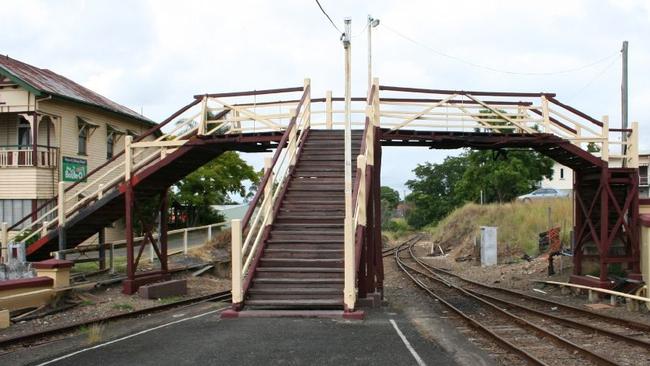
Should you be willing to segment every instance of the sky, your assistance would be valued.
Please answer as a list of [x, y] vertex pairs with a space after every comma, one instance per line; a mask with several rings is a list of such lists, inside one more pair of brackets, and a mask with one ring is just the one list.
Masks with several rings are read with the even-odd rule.
[[[3, 0], [2, 7], [4, 16], [0, 25], [0, 53], [43, 68], [50, 69], [159, 122], [190, 101], [193, 95], [202, 93], [272, 88], [301, 85], [305, 77], [311, 78], [314, 97], [324, 95], [326, 89], [342, 96], [343, 86], [343, 51], [338, 33], [315, 4], [314, 0], [236, 1], [177, 1], [61, 0], [57, 1]], [[344, 17], [352, 17], [352, 94], [362, 96], [366, 93], [367, 41], [364, 28], [368, 14], [380, 19], [380, 25], [373, 29], [373, 73], [382, 84], [443, 89], [556, 92], [559, 99], [597, 118], [609, 114], [611, 127], [620, 126], [620, 48], [623, 40], [629, 40], [629, 117], [641, 125], [641, 150], [650, 150], [650, 0], [548, 0], [543, 2], [470, 0], [446, 1], [364, 1], [320, 0], [323, 6], [341, 30]], [[405, 181], [413, 177], [412, 170], [418, 163], [437, 162], [456, 152], [411, 148], [385, 148], [381, 182], [405, 193]], [[262, 156], [247, 154], [245, 158], [258, 168], [262, 163]], [[546, 75], [523, 75], [519, 73], [550, 73], [570, 69], [580, 69], [574, 72]]]

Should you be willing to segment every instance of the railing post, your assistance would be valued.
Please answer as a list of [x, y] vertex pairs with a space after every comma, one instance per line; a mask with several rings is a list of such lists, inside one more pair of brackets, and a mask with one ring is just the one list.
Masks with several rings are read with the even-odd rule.
[[306, 97], [304, 105], [305, 111], [303, 115], [305, 115], [306, 116], [305, 127], [306, 128], [310, 126], [311, 120], [311, 96], [310, 79], [305, 77], [304, 82], [304, 87], [305, 89], [309, 88], [309, 90]]
[[109, 272], [111, 275], [115, 273], [114, 260], [114, 249], [115, 251], [114, 245], [116, 244], [112, 243], [110, 244], [109, 255], [109, 268], [110, 268]]
[[209, 243], [212, 239], [212, 225], [208, 225], [207, 230], [207, 240]]
[[205, 135], [207, 122], [207, 112], [208, 114], [207, 106], [207, 102], [208, 98], [207, 95], [203, 97], [201, 107], [201, 115], [199, 120], [199, 124], [197, 130], [197, 135], [201, 136]]
[[376, 127], [381, 127], [380, 124], [380, 107], [379, 84], [379, 78], [373, 78], [373, 83], [375, 87], [375, 92], [373, 97], [372, 104], [373, 116], [371, 120], [372, 124]]
[[265, 174], [269, 174], [269, 178], [265, 187], [264, 188], [264, 201], [266, 201], [266, 207], [263, 208], [266, 215], [268, 216], [267, 221], [267, 225], [271, 225], [273, 222], [272, 212], [273, 208], [272, 196], [273, 194], [274, 174], [271, 169], [272, 165], [272, 158], [265, 158], [264, 164]]
[[125, 182], [129, 181], [131, 177], [132, 165], [133, 161], [132, 160], [132, 153], [131, 146], [133, 139], [133, 137], [129, 135], [128, 134], [125, 138], [125, 143], [124, 154], [125, 164], [124, 162], [125, 168]]
[[41, 236], [43, 236], [43, 237], [47, 235], [47, 228], [49, 224], [49, 222], [47, 221], [43, 221], [41, 229]]
[[609, 161], [609, 119], [607, 115], [604, 115], [602, 118], [603, 125], [602, 130], [602, 138], [601, 155], [601, 159], [605, 161]]
[[330, 90], [326, 91], [326, 114], [325, 112], [326, 119], [325, 124], [327, 129], [332, 129], [333, 124], [332, 107], [332, 92], [333, 91]]
[[345, 91], [344, 95], [345, 103], [344, 128], [344, 188], [345, 210], [344, 233], [344, 306], [346, 311], [353, 311], [356, 301], [356, 271], [354, 231], [353, 224], [354, 220], [353, 216], [352, 197], [352, 183], [351, 172], [352, 166], [351, 143], [351, 82], [350, 78], [351, 70], [351, 44], [350, 35], [351, 19], [345, 18], [345, 34], [343, 41], [345, 52]]
[[8, 257], [7, 255], [8, 251], [8, 223], [3, 221], [0, 225], [1, 231], [1, 240], [2, 240], [0, 249], [0, 263], [6, 262]]
[[[290, 159], [289, 164], [291, 166], [295, 165], [295, 158], [296, 160], [295, 152], [297, 148], [297, 135], [298, 123], [296, 123], [294, 127], [289, 134], [289, 138], [287, 142], [287, 153]], [[297, 116], [297, 109], [291, 109], [290, 112], [292, 116]]]
[[243, 276], [242, 271], [242, 235], [241, 220], [237, 219], [233, 219], [231, 222], [231, 247], [232, 259], [231, 259], [232, 299], [232, 304], [240, 304], [243, 300], [243, 295], [242, 280]]
[[545, 95], [541, 95], [542, 111], [544, 129], [544, 132], [549, 133], [550, 133], [550, 115], [548, 101]]
[[98, 199], [101, 199], [103, 196], [104, 184], [99, 184], [98, 187], [98, 196], [97, 194]]
[[[58, 213], [58, 247], [59, 251], [66, 250], [66, 234], [65, 225], [66, 221], [65, 202], [65, 182], [61, 181], [58, 184], [58, 205], [57, 209]], [[64, 256], [60, 259], [65, 259], [65, 254]]]
[[359, 185], [357, 199], [356, 204], [357, 208], [356, 215], [356, 221], [357, 225], [366, 226], [367, 222], [366, 213], [366, 193], [367, 191], [365, 174], [366, 176], [366, 156], [362, 155], [357, 155], [357, 171], [359, 175]]
[[[628, 162], [627, 167], [632, 168], [639, 168], [639, 148], [638, 150], [639, 131], [638, 122], [632, 122], [632, 131], [627, 141], [629, 145], [627, 145], [626, 158]], [[650, 291], [647, 292], [650, 294]]]

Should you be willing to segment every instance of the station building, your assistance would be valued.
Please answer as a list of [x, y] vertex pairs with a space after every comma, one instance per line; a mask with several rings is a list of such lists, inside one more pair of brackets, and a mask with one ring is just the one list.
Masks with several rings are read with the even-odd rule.
[[50, 70], [36, 67], [0, 54], [0, 222], [5, 222], [11, 226], [57, 195], [58, 181], [71, 182], [84, 179], [86, 174], [107, 161], [124, 148], [124, 136], [131, 135], [135, 137], [155, 125], [153, 121]]

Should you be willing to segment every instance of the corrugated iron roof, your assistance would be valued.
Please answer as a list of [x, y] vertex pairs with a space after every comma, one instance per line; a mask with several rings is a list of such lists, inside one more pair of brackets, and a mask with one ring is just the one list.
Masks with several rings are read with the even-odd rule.
[[34, 89], [32, 92], [38, 91], [38, 94], [52, 95], [54, 97], [60, 97], [85, 104], [87, 104], [137, 119], [150, 125], [156, 124], [147, 118], [128, 108], [112, 101], [105, 97], [93, 91], [78, 84], [73, 81], [50, 70], [36, 67], [0, 54], [0, 73], [7, 73], [7, 77], [20, 80], [13, 80], [16, 82], [20, 81]]

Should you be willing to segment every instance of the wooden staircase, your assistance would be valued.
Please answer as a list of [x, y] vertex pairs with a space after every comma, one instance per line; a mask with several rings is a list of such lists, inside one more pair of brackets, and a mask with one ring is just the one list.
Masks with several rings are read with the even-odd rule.
[[[344, 202], [344, 132], [340, 130], [310, 130], [290, 178], [285, 195], [281, 199], [278, 215], [274, 219], [268, 239], [263, 243], [264, 249], [258, 265], [253, 274], [253, 278], [244, 303], [247, 308], [288, 309], [306, 309], [343, 308], [344, 256], [343, 252], [345, 207]], [[352, 156], [356, 156], [360, 150], [362, 131], [352, 131]], [[354, 163], [352, 173], [353, 182], [356, 171]]]

